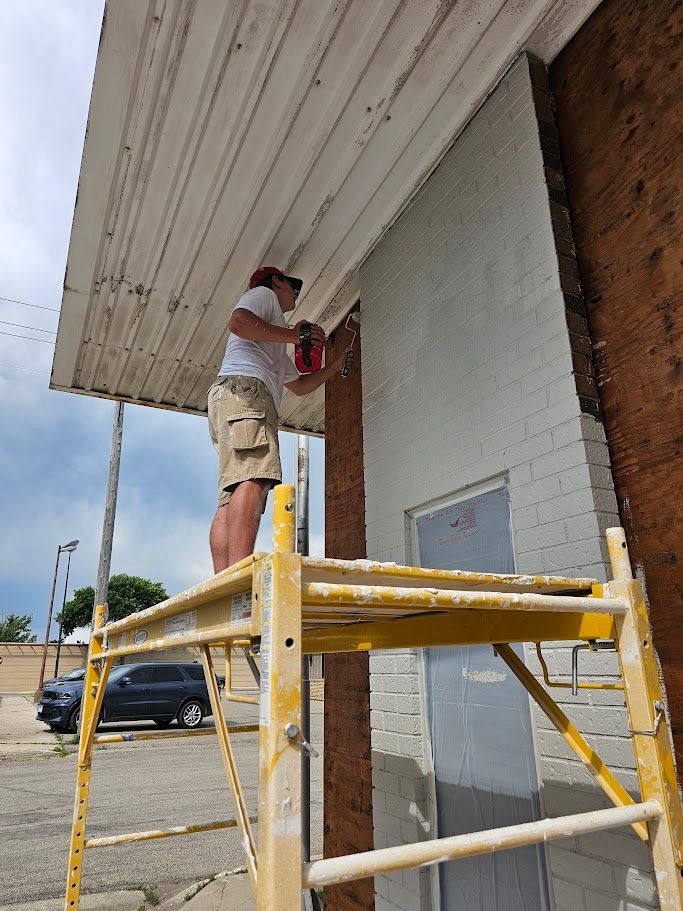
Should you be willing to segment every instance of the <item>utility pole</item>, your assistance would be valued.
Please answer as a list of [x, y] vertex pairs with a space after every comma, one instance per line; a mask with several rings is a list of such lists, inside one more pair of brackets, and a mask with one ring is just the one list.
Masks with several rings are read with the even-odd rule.
[[[300, 434], [298, 438], [297, 457], [297, 506], [296, 529], [297, 551], [302, 556], [309, 556], [309, 441], [308, 436]], [[302, 751], [302, 859], [305, 863], [310, 861], [310, 756], [306, 751]], [[302, 659], [301, 690], [302, 724], [302, 733], [304, 740], [310, 742], [310, 656], [304, 655]], [[303, 911], [320, 911], [320, 905], [317, 893], [313, 890], [306, 890], [303, 895]]]
[[303, 556], [309, 556], [309, 441], [307, 436], [300, 434], [297, 438], [298, 442], [297, 459], [297, 523], [296, 527], [297, 543], [297, 552]]
[[97, 580], [93, 610], [99, 605], [107, 605], [114, 526], [118, 488], [123, 426], [124, 404], [118, 401], [116, 404], [112, 436], [112, 440], [103, 528], [99, 561]]

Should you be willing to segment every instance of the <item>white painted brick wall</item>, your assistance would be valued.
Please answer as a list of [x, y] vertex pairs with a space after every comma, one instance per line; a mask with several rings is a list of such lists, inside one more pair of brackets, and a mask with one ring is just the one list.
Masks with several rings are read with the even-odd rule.
[[[527, 63], [523, 58], [515, 65], [465, 131], [407, 211], [383, 239], [361, 270], [363, 313], [363, 405], [368, 557], [406, 563], [405, 511], [503, 473], [508, 473], [518, 572], [540, 571], [605, 578], [604, 529], [618, 521], [603, 425], [580, 411], [571, 370], [571, 358]], [[429, 773], [420, 703], [417, 653], [396, 652], [370, 655], [375, 839], [378, 847], [431, 837], [426, 781]], [[628, 831], [566, 841], [548, 851], [556, 911], [636, 911], [657, 906], [648, 853]], [[545, 809], [549, 814], [608, 805], [556, 733], [536, 714], [537, 749]], [[572, 714], [635, 794], [637, 787], [621, 694], [586, 691], [576, 698], [557, 690]], [[376, 879], [377, 911], [432, 909], [428, 872], [411, 872]], [[613, 656], [581, 654], [582, 667], [609, 680], [616, 670]], [[570, 645], [548, 650], [550, 672], [569, 678]], [[534, 653], [528, 664], [541, 673]]]

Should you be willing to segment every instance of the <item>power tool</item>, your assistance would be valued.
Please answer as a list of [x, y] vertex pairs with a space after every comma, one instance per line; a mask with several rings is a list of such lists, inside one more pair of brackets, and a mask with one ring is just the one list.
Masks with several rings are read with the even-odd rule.
[[295, 366], [300, 373], [310, 373], [317, 372], [321, 369], [324, 344], [313, 344], [311, 337], [311, 323], [303, 322], [299, 329], [299, 344], [295, 346]]
[[[321, 369], [325, 344], [313, 344], [311, 336], [311, 323], [303, 322], [299, 329], [299, 344], [295, 345], [295, 364], [298, 371], [303, 374], [317, 372]], [[346, 350], [344, 364], [341, 371], [342, 378], [348, 377], [353, 357], [353, 347], [357, 334], [357, 330], [350, 327], [349, 323], [352, 319], [356, 324], [360, 325], [360, 311], [353, 311], [346, 319], [345, 328], [352, 332], [353, 337]]]

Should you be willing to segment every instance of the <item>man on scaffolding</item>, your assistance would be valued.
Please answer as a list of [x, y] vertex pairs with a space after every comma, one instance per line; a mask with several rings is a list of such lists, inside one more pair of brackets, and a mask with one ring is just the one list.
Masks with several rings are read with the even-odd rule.
[[293, 310], [302, 287], [302, 280], [286, 275], [276, 267], [268, 266], [259, 269], [250, 277], [249, 288], [238, 301], [229, 321], [229, 335], [224, 359], [217, 379], [208, 392], [208, 414], [211, 439], [219, 454], [218, 506], [210, 529], [210, 544], [215, 573], [219, 572], [253, 553], [261, 516], [265, 508], [268, 491], [282, 480], [278, 438], [278, 411], [284, 386], [298, 396], [311, 393], [336, 373], [345, 354], [318, 371], [300, 375], [287, 353], [287, 344], [299, 344], [303, 334], [313, 347], [325, 345], [325, 333], [320, 326], [301, 320], [293, 327], [287, 327], [284, 314]]

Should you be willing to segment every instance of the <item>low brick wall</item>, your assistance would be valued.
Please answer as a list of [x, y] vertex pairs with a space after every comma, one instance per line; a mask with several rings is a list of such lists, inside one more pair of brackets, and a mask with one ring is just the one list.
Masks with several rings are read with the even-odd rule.
[[[0, 643], [0, 693], [17, 693], [33, 695], [37, 691], [44, 645], [40, 643]], [[255, 693], [257, 689], [252, 673], [241, 650], [236, 650], [232, 662], [232, 685], [234, 690]], [[142, 656], [131, 656], [126, 663], [148, 662], [191, 662], [199, 660], [198, 649], [179, 648]], [[88, 645], [62, 644], [59, 663], [59, 674], [85, 665]], [[45, 671], [45, 679], [53, 678], [54, 673], [57, 645], [49, 643]], [[222, 649], [212, 649], [212, 656], [216, 673], [222, 676], [225, 672], [225, 664]], [[311, 699], [320, 700], [324, 699], [324, 681], [320, 679], [311, 679]]]
[[[0, 643], [0, 693], [22, 693], [33, 694], [38, 686], [44, 645], [40, 643]], [[59, 672], [64, 673], [72, 668], [82, 667], [85, 663], [87, 652], [87, 646], [62, 644], [59, 662]], [[45, 679], [53, 678], [57, 648], [56, 644], [49, 644], [45, 669]]]
[[[40, 643], [0, 643], [0, 693], [15, 693], [32, 694], [36, 692], [38, 685], [44, 645]], [[180, 648], [141, 656], [131, 656], [126, 663], [148, 662], [190, 662], [199, 660], [198, 650]], [[238, 650], [233, 657], [232, 668], [233, 688], [237, 691], [256, 691], [254, 680], [242, 651]], [[71, 669], [84, 666], [87, 656], [87, 645], [62, 644], [59, 662], [59, 673], [62, 674]], [[48, 647], [44, 679], [51, 679], [54, 675], [57, 646], [51, 642]], [[220, 676], [226, 672], [222, 650], [212, 648], [212, 655], [216, 671]], [[321, 681], [312, 681], [311, 688], [317, 693], [313, 698], [322, 698], [322, 693], [316, 689]]]

